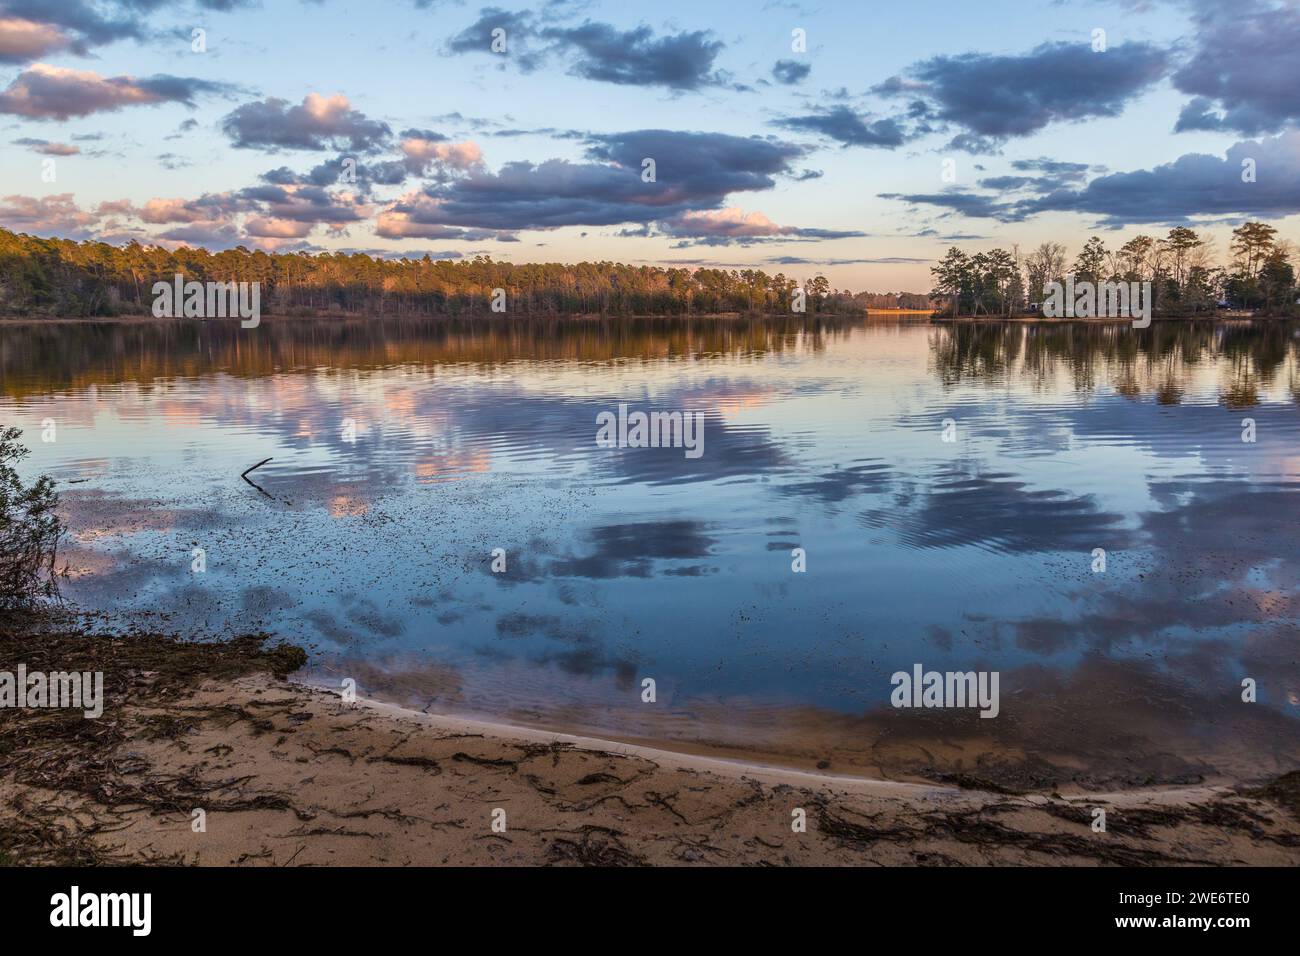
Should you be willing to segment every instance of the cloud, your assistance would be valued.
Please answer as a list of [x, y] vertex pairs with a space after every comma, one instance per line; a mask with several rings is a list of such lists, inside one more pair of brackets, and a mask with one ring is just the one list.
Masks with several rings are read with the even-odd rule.
[[1015, 204], [1000, 201], [994, 197], [967, 191], [951, 190], [939, 193], [913, 193], [909, 194], [889, 193], [878, 194], [880, 198], [897, 200], [916, 205], [935, 205], [970, 218], [990, 218], [1009, 222], [1022, 220], [1023, 216], [1017, 213]]
[[1086, 181], [1088, 173], [1104, 171], [1105, 167], [1093, 167], [1086, 163], [1059, 161], [1044, 157], [1036, 159], [1025, 159], [1013, 161], [1011, 165], [1014, 170], [1025, 173], [1035, 173], [1039, 175], [1006, 175], [981, 178], [977, 184], [983, 188], [1004, 191], [1027, 189], [1042, 193], [1071, 186], [1077, 186]]
[[193, 223], [226, 219], [240, 212], [249, 211], [255, 207], [234, 194], [228, 193], [207, 193], [195, 199], [171, 198], [151, 198], [141, 207], [133, 211], [143, 222], [153, 224], [180, 223]]
[[[714, 61], [725, 44], [708, 31], [689, 31], [658, 36], [646, 25], [623, 31], [609, 24], [590, 20], [574, 26], [539, 26], [540, 18], [527, 11], [511, 12], [495, 7], [481, 9], [479, 19], [448, 41], [445, 48], [452, 53], [481, 53], [498, 57], [527, 73], [536, 69], [549, 57], [559, 58], [570, 64], [569, 75], [621, 85], [660, 86], [681, 92], [728, 83], [727, 74], [714, 69]], [[494, 32], [504, 31], [505, 52], [493, 52]]]
[[658, 192], [668, 191], [673, 197], [718, 197], [727, 192], [770, 189], [775, 185], [775, 175], [790, 173], [791, 164], [805, 155], [805, 150], [797, 145], [769, 138], [736, 136], [718, 133], [684, 132], [656, 129], [591, 135], [587, 139], [589, 157], [635, 172], [639, 181], [644, 158], [656, 160], [656, 169]]
[[35, 138], [25, 137], [13, 141], [14, 145], [28, 146], [33, 152], [54, 156], [67, 156], [79, 154], [82, 150], [77, 146]]
[[14, 17], [0, 16], [0, 63], [25, 63], [43, 56], [70, 48], [73, 39], [55, 25]]
[[[542, 162], [518, 161], [507, 163], [494, 173], [477, 165], [446, 181], [428, 184], [420, 195], [405, 196], [381, 217], [382, 231], [442, 239], [447, 235], [436, 226], [503, 232], [577, 225], [605, 226], [633, 222], [645, 224], [678, 216], [693, 210], [719, 208], [729, 193], [770, 189], [804, 153], [802, 147], [770, 139], [709, 133], [639, 130], [620, 133], [591, 135], [587, 139], [588, 162], [553, 159]], [[656, 159], [656, 182], [644, 182], [642, 161], [647, 158]]]
[[336, 228], [368, 218], [373, 211], [358, 195], [347, 192], [332, 192], [322, 187], [296, 184], [284, 186], [272, 184], [266, 184], [241, 189], [237, 194], [240, 201], [256, 203], [259, 212], [271, 219], [307, 223], [326, 224]]
[[150, 32], [129, 7], [145, 8], [158, 5], [155, 0], [135, 4], [125, 3], [107, 6], [83, 0], [5, 0], [0, 15], [0, 62], [24, 63], [50, 53], [66, 50], [82, 55], [88, 54], [91, 47], [123, 39], [145, 39]]
[[1013, 161], [1011, 166], [1018, 171], [1035, 171], [1056, 178], [1070, 180], [1082, 180], [1092, 167], [1085, 163], [1054, 160], [1044, 157], [1033, 159], [1025, 159]]
[[[1042, 194], [1014, 201], [976, 192], [955, 190], [929, 194], [879, 194], [884, 198], [937, 206], [965, 216], [1017, 222], [1043, 212], [1072, 212], [1095, 216], [1103, 226], [1118, 227], [1132, 223], [1184, 224], [1200, 217], [1239, 217], [1280, 218], [1300, 212], [1300, 130], [1289, 130], [1274, 137], [1236, 143], [1221, 157], [1193, 152], [1156, 168], [1096, 176], [1085, 185], [1059, 186], [1060, 171], [1048, 174], [1041, 189], [1034, 179], [1025, 187]], [[1242, 173], [1247, 159], [1260, 171], [1253, 182], [1243, 182]], [[1077, 170], [1067, 170], [1067, 175], [1077, 175]]]
[[872, 121], [845, 106], [838, 106], [827, 110], [803, 116], [788, 117], [774, 121], [774, 125], [794, 130], [816, 133], [837, 141], [845, 146], [879, 147], [892, 149], [905, 143], [909, 137], [896, 118], [883, 118]]
[[[1181, 222], [1197, 216], [1244, 216], [1279, 218], [1300, 212], [1300, 130], [1290, 130], [1275, 137], [1237, 142], [1221, 157], [1192, 152], [1153, 169], [1110, 174], [1093, 179], [1083, 188], [1057, 190], [1022, 205], [1020, 212], [1025, 215], [1046, 211], [1071, 211], [1099, 215], [1106, 224]], [[1242, 182], [1243, 161], [1253, 160], [1259, 171], [1255, 182]]]
[[421, 176], [427, 174], [431, 167], [439, 167], [462, 172], [483, 167], [483, 153], [478, 145], [469, 141], [457, 143], [446, 142], [445, 137], [425, 131], [408, 130], [403, 132], [400, 147], [407, 170], [413, 175]]
[[181, 226], [161, 232], [154, 238], [171, 244], [198, 246], [214, 250], [230, 248], [239, 243], [241, 237], [239, 231], [233, 224], [216, 222], [207, 222]]
[[656, 38], [648, 27], [642, 26], [626, 31], [619, 31], [607, 24], [588, 21], [575, 28], [547, 28], [541, 34], [562, 48], [565, 55], [578, 57], [569, 72], [588, 79], [625, 85], [662, 86], [677, 90], [693, 90], [726, 82], [726, 75], [713, 71], [713, 62], [724, 44], [706, 31], [692, 31]]
[[409, 238], [478, 241], [493, 238], [509, 242], [514, 238], [507, 233], [488, 229], [464, 229], [448, 224], [446, 214], [440, 202], [421, 192], [413, 192], [400, 197], [381, 212], [376, 220], [376, 234], [382, 238], [399, 239]]
[[254, 237], [283, 239], [296, 238], [303, 238], [311, 232], [313, 224], [308, 222], [258, 217], [249, 217], [244, 224], [245, 233]]
[[18, 75], [0, 95], [0, 112], [36, 119], [66, 119], [103, 111], [114, 111], [126, 106], [177, 102], [193, 106], [195, 97], [202, 93], [223, 93], [233, 89], [229, 85], [212, 81], [159, 74], [139, 79], [129, 76], [104, 77], [96, 73], [40, 64], [35, 64]]
[[1100, 54], [1082, 43], [1048, 42], [1023, 55], [969, 54], [933, 57], [876, 86], [871, 92], [887, 96], [905, 96], [923, 104], [933, 118], [959, 126], [976, 137], [957, 144], [966, 148], [988, 147], [995, 141], [1032, 134], [1052, 123], [1118, 115], [1130, 101], [1160, 80], [1168, 70], [1168, 52], [1150, 44], [1138, 42], [1121, 43]]
[[802, 82], [809, 74], [811, 70], [811, 65], [800, 61], [784, 59], [776, 61], [771, 71], [774, 78], [782, 84], [793, 85]]
[[89, 237], [91, 227], [99, 221], [100, 216], [79, 208], [73, 200], [72, 192], [36, 198], [17, 195], [9, 195], [0, 200], [0, 226], [17, 231], [37, 235], [53, 235], [80, 239]]
[[[539, 55], [527, 49], [529, 40], [535, 36], [534, 20], [532, 14], [526, 11], [512, 12], [495, 7], [487, 7], [480, 10], [479, 19], [446, 42], [446, 50], [451, 53], [483, 53], [503, 57], [510, 57], [513, 64], [528, 73], [539, 65]], [[499, 30], [505, 33], [496, 35], [504, 40], [506, 50], [502, 53], [493, 53], [494, 32]]]
[[934, 261], [929, 258], [901, 257], [855, 258], [826, 258], [816, 259], [789, 255], [768, 257], [764, 260], [768, 265], [795, 265], [837, 266], [867, 264], [924, 264]]
[[1250, 135], [1272, 132], [1300, 119], [1300, 21], [1300, 9], [1293, 4], [1275, 5], [1249, 2], [1232, 6], [1205, 5], [1195, 18], [1197, 46], [1189, 59], [1172, 75], [1175, 88], [1196, 97], [1183, 108], [1175, 130], [1228, 130]]
[[273, 97], [245, 104], [235, 109], [222, 120], [222, 127], [235, 147], [267, 150], [294, 149], [321, 151], [328, 149], [349, 150], [361, 153], [371, 152], [386, 144], [392, 132], [386, 123], [369, 119], [361, 112], [352, 108], [346, 96], [340, 94], [328, 97], [310, 92], [301, 104], [291, 106], [287, 101]]
[[686, 240], [675, 244], [672, 248], [687, 248], [694, 246], [748, 245], [785, 239], [836, 239], [864, 236], [863, 232], [814, 229], [779, 225], [760, 212], [746, 212], [737, 206], [713, 210], [690, 210], [658, 223], [660, 229], [667, 235]]

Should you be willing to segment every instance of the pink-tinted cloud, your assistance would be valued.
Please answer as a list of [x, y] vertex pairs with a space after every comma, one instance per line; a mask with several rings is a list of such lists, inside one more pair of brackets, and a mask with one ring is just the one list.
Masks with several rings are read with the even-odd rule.
[[71, 38], [54, 24], [42, 23], [18, 17], [0, 17], [0, 63], [25, 63], [42, 56], [69, 48], [72, 44]]
[[33, 197], [10, 195], [0, 199], [0, 226], [19, 232], [26, 232], [39, 235], [55, 235], [82, 238], [87, 237], [89, 228], [98, 222], [100, 217], [77, 206], [71, 192], [42, 197]]
[[14, 145], [26, 146], [33, 151], [44, 155], [57, 156], [68, 156], [80, 154], [81, 149], [74, 145], [33, 138], [22, 138], [14, 141]]
[[0, 95], [0, 112], [36, 119], [53, 119], [64, 120], [97, 112], [114, 111], [127, 106], [176, 102], [193, 105], [194, 97], [200, 93], [229, 91], [228, 85], [199, 79], [161, 75], [142, 78], [127, 76], [105, 77], [97, 73], [37, 63], [20, 73]]

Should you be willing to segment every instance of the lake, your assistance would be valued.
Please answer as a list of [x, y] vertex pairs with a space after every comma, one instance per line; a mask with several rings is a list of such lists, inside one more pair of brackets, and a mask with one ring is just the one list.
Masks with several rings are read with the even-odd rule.
[[[1275, 321], [1157, 322], [1149, 329], [1080, 324], [955, 324], [857, 318], [510, 320], [487, 316], [461, 320], [265, 320], [258, 329], [198, 321], [0, 324], [0, 423], [21, 425], [32, 453], [21, 472], [54, 476], [70, 528], [64, 596], [96, 628], [131, 628], [206, 637], [265, 630], [310, 650], [304, 680], [418, 708], [837, 772], [910, 778], [1129, 784], [1261, 779], [1300, 765], [1300, 324]], [[914, 669], [999, 673], [1000, 712], [891, 707], [891, 674]], [[598, 415], [633, 410], [702, 414], [702, 449], [598, 446]]]

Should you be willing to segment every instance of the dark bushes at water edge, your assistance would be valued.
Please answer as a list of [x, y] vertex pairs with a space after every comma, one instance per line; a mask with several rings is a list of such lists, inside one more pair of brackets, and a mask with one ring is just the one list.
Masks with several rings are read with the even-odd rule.
[[55, 564], [58, 544], [65, 528], [55, 512], [58, 502], [52, 479], [45, 475], [25, 487], [13, 466], [29, 453], [19, 442], [21, 431], [15, 427], [0, 427], [0, 608], [9, 609], [31, 604], [40, 597], [53, 597], [58, 593]]

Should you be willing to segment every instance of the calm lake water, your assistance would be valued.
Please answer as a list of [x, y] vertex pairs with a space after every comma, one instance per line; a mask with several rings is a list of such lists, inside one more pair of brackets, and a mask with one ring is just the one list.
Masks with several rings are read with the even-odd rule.
[[[362, 693], [425, 709], [776, 759], [843, 772], [1141, 783], [1260, 777], [1300, 767], [1300, 326], [1280, 322], [1158, 323], [1143, 332], [1124, 327], [769, 320], [524, 321], [264, 321], [259, 329], [203, 323], [0, 325], [0, 422], [21, 425], [33, 453], [21, 470], [56, 477], [71, 530], [65, 598], [83, 609], [110, 612], [112, 624], [199, 636], [265, 630], [309, 648], [308, 680], [335, 687], [351, 676]], [[918, 663], [935, 670], [998, 670], [1002, 713], [891, 709], [890, 675]], [[633, 410], [703, 412], [703, 455], [692, 459], [680, 448], [597, 448], [597, 415], [623, 403]], [[657, 702], [641, 702], [643, 678], [656, 680]], [[1241, 701], [1243, 679], [1256, 681], [1257, 702]], [[794, 548], [805, 549], [807, 572], [792, 571]], [[192, 571], [194, 548], [205, 551], [206, 572]], [[505, 549], [506, 571], [492, 572], [495, 548]], [[54, 420], [56, 441], [41, 441], [44, 421]]]

